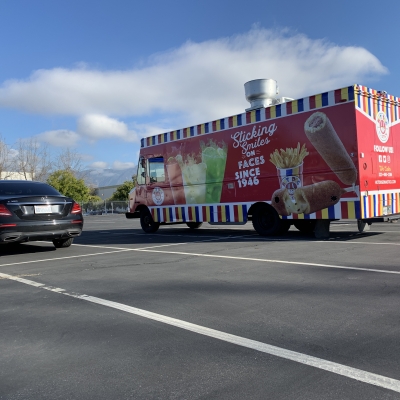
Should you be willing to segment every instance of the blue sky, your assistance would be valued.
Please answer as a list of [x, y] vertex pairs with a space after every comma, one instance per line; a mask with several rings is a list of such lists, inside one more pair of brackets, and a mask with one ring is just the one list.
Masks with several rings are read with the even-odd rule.
[[398, 0], [377, 1], [339, 0], [333, 2], [310, 0], [297, 1], [239, 0], [167, 1], [155, 0], [151, 2], [120, 0], [1, 0], [0, 6], [0, 133], [11, 149], [18, 139], [35, 137], [55, 154], [65, 147], [70, 147], [82, 155], [86, 165], [98, 168], [123, 168], [137, 164], [140, 137], [181, 128], [242, 112], [249, 106], [244, 97], [243, 83], [258, 78], [275, 78], [278, 82], [281, 96], [298, 98], [357, 83], [400, 96], [399, 63], [400, 56], [396, 46], [400, 5]]

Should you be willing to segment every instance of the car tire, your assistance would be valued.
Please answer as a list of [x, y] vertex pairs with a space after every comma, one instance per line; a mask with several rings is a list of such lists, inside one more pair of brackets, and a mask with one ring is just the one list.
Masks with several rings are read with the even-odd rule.
[[309, 234], [313, 233], [316, 224], [316, 220], [298, 220], [294, 222], [293, 221], [294, 226], [301, 232], [305, 234]]
[[252, 222], [253, 226], [257, 233], [263, 236], [279, 235], [286, 226], [285, 221], [282, 222], [278, 214], [274, 208], [267, 204], [261, 204], [256, 207], [253, 213], [252, 218]]
[[53, 243], [56, 248], [66, 248], [71, 246], [73, 242], [73, 238], [69, 238], [67, 239], [59, 239], [53, 240]]
[[201, 227], [203, 223], [201, 222], [186, 222], [187, 226], [191, 229], [197, 229]]
[[157, 231], [160, 225], [160, 223], [154, 221], [149, 211], [145, 210], [146, 211], [141, 211], [140, 216], [140, 220], [141, 226], [144, 232], [147, 233], [153, 233]]

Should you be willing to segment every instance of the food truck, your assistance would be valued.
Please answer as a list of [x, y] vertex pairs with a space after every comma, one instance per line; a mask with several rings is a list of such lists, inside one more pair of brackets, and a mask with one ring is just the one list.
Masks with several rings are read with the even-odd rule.
[[314, 232], [317, 237], [329, 237], [329, 222], [335, 220], [357, 220], [360, 232], [368, 228], [370, 223], [400, 216], [400, 98], [358, 84], [298, 99], [277, 98], [278, 88], [275, 79], [260, 79], [245, 83], [246, 98], [252, 106], [243, 113], [145, 138], [141, 142], [136, 184], [129, 196], [129, 209], [126, 218], [139, 218], [144, 232], [151, 233], [156, 231], [160, 225], [183, 223], [193, 229], [198, 228], [204, 221], [213, 224], [244, 224], [249, 220], [260, 235], [282, 235], [293, 225], [302, 232]]

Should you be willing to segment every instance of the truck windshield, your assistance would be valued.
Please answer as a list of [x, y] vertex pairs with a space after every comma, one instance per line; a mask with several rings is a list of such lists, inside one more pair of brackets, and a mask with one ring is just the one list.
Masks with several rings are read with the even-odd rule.
[[149, 161], [149, 171], [150, 183], [163, 182], [165, 181], [165, 175], [164, 162], [163, 157], [158, 157], [156, 158], [151, 158], [147, 161]]

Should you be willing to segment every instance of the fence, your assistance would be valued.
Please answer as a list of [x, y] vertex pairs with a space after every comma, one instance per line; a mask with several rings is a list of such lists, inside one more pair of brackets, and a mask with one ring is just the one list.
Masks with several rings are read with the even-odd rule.
[[125, 213], [128, 209], [129, 203], [128, 201], [106, 201], [82, 203], [81, 202], [81, 206], [84, 214], [92, 215], [113, 214], [121, 214]]

